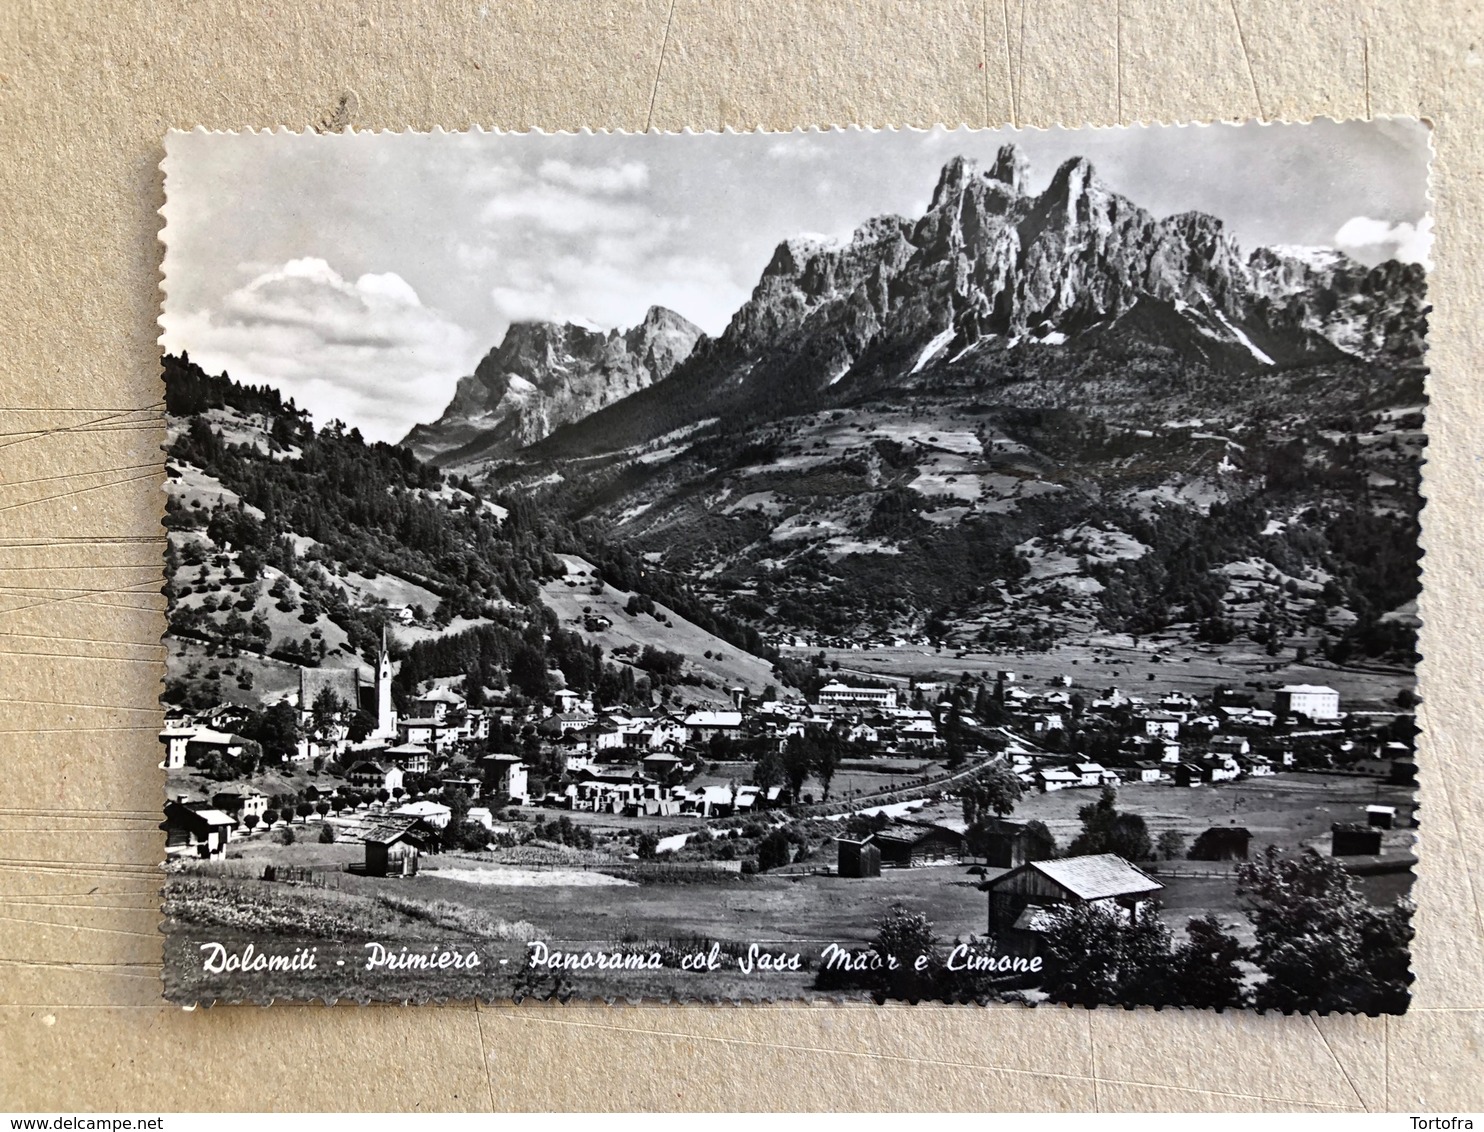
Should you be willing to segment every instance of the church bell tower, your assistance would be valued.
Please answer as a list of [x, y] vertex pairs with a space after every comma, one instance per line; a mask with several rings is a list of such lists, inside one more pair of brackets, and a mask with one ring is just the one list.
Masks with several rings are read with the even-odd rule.
[[393, 738], [396, 733], [396, 723], [392, 700], [392, 663], [388, 640], [387, 629], [383, 626], [375, 676], [376, 710], [376, 730], [378, 737]]

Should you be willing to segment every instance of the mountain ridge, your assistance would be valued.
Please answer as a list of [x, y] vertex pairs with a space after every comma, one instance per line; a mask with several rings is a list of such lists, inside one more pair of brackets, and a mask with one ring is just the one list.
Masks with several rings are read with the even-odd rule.
[[436, 421], [414, 426], [401, 442], [422, 460], [438, 463], [453, 459], [498, 458], [541, 439], [560, 426], [582, 418], [626, 396], [665, 379], [689, 355], [702, 331], [668, 308], [652, 305], [638, 324], [626, 330], [600, 331], [569, 322], [527, 321], [512, 323], [499, 345], [490, 350], [472, 373], [461, 379], [448, 406]]
[[659, 390], [645, 388], [533, 444], [532, 458], [570, 458], [627, 447], [712, 417], [763, 416], [833, 403], [850, 393], [900, 383], [927, 368], [976, 364], [972, 354], [988, 342], [1041, 346], [1097, 348], [1112, 341], [1238, 375], [1352, 357], [1404, 365], [1419, 361], [1425, 326], [1425, 274], [1419, 266], [1393, 263], [1367, 269], [1335, 250], [1261, 248], [1246, 256], [1218, 217], [1195, 211], [1159, 218], [1108, 187], [1085, 158], [1068, 159], [1039, 195], [1027, 191], [1028, 162], [1014, 146], [1004, 146], [987, 169], [958, 156], [943, 165], [927, 211], [915, 220], [890, 215], [867, 220], [845, 241], [829, 243], [796, 237], [779, 242], [754, 289], [717, 338], [702, 338]]

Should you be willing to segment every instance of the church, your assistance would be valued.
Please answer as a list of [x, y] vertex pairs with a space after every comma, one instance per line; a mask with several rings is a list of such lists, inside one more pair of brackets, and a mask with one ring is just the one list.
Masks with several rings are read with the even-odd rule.
[[369, 681], [362, 675], [362, 666], [341, 669], [301, 668], [298, 699], [301, 722], [309, 722], [316, 699], [327, 687], [348, 707], [362, 711], [373, 721], [373, 729], [367, 737], [368, 741], [395, 741], [397, 735], [396, 718], [392, 701], [392, 687], [393, 671], [387, 631], [383, 628], [378, 656]]

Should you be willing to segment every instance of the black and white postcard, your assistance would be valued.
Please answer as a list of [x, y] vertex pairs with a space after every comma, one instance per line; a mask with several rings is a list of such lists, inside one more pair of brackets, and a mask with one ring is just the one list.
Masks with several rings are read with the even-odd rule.
[[1401, 1013], [1409, 1001], [1417, 774], [1416, 688], [1430, 238], [1427, 127], [1411, 120], [1045, 131], [915, 130], [671, 135], [172, 133], [166, 141], [162, 358], [169, 425], [163, 771], [165, 994], [174, 1003], [565, 998], [662, 1001], [832, 1000], [1164, 1006]]

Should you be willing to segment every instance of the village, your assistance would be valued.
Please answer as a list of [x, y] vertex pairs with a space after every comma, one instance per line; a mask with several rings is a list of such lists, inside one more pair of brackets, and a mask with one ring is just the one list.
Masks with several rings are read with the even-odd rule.
[[[668, 899], [685, 886], [789, 880], [794, 888], [757, 925], [733, 924], [787, 934], [791, 909], [820, 900], [820, 917], [837, 916], [840, 894], [797, 884], [861, 883], [863, 904], [916, 899], [959, 934], [990, 931], [1008, 951], [1033, 956], [1045, 907], [1090, 901], [1135, 912], [1144, 906], [1236, 913], [1231, 870], [1270, 843], [1344, 859], [1384, 901], [1410, 878], [1414, 775], [1411, 699], [1348, 710], [1336, 689], [1319, 684], [1284, 684], [1265, 695], [1217, 687], [1208, 695], [1081, 687], [1066, 673], [1033, 679], [1010, 670], [958, 681], [871, 681], [822, 670], [812, 695], [732, 688], [732, 705], [600, 706], [560, 686], [538, 702], [487, 694], [473, 707], [454, 681], [431, 680], [398, 712], [391, 691], [393, 663], [386, 640], [369, 680], [353, 671], [301, 669], [299, 689], [281, 700], [296, 721], [293, 757], [234, 779], [219, 769], [250, 764], [253, 742], [234, 732], [245, 709], [228, 706], [172, 715], [160, 734], [170, 793], [164, 815], [169, 857], [187, 871], [224, 860], [266, 879], [434, 886], [438, 895], [479, 902], [508, 884], [522, 885], [523, 915], [555, 936], [583, 914], [641, 924], [658, 876]], [[1091, 804], [1101, 797], [1140, 817], [1144, 843], [1117, 853], [1069, 853]], [[357, 703], [375, 726], [356, 741], [345, 724]], [[672, 909], [651, 914], [658, 935]]]

